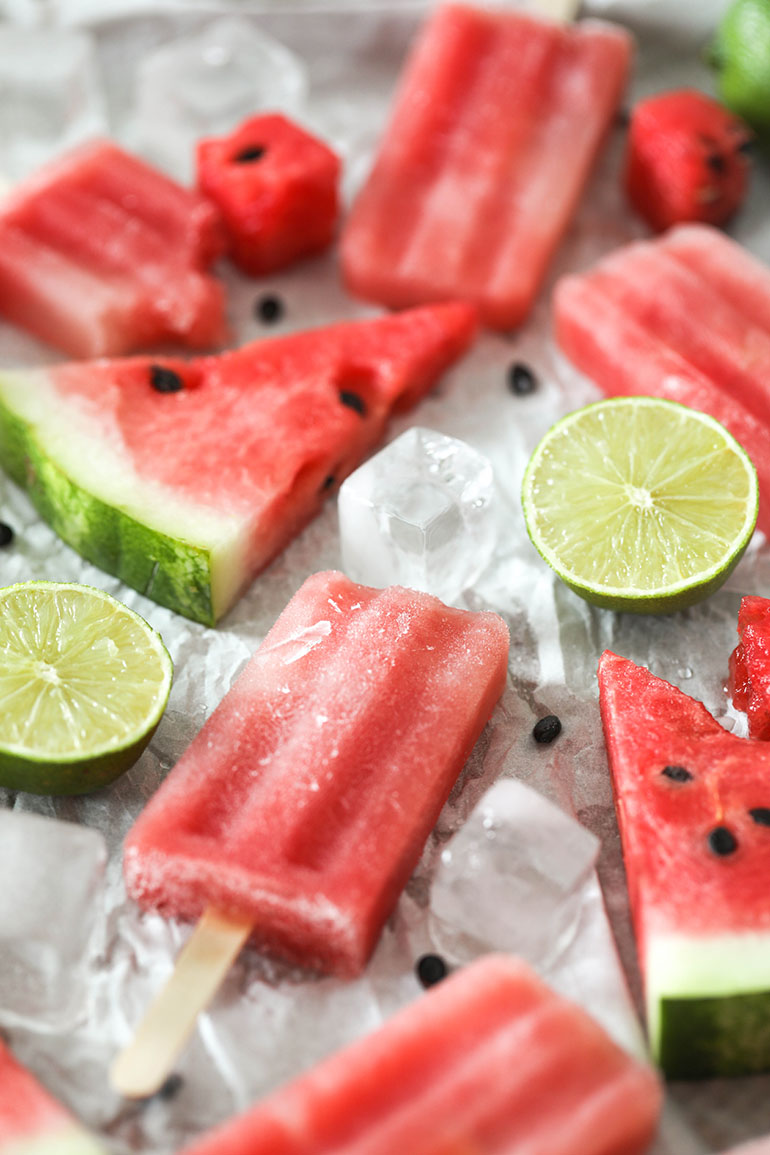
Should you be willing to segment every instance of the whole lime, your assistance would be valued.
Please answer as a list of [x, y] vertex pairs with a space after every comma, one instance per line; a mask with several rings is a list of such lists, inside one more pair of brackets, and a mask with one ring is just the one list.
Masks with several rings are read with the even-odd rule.
[[770, 0], [733, 0], [725, 12], [711, 47], [710, 58], [716, 70], [719, 95], [726, 105], [748, 122], [765, 144], [770, 144]]

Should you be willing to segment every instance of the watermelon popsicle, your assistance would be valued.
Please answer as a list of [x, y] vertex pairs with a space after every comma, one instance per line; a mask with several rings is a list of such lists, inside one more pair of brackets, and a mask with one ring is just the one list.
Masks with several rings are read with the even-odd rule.
[[16, 1061], [4, 1044], [0, 1040], [0, 1155], [68, 1155], [105, 1155], [103, 1148], [79, 1125], [71, 1115], [44, 1090], [28, 1070]]
[[374, 591], [333, 572], [311, 576], [289, 603], [242, 674], [142, 814], [125, 842], [124, 870], [129, 894], [145, 907], [190, 920], [214, 909], [233, 921], [235, 951], [248, 935], [262, 948], [302, 965], [353, 977], [362, 970], [463, 765], [503, 689], [507, 670], [508, 630], [497, 615], [450, 609], [434, 597], [397, 587]]
[[662, 1094], [654, 1072], [623, 1052], [582, 1010], [551, 992], [520, 959], [491, 954], [462, 969], [404, 1009], [379, 1030], [335, 1054], [240, 1117], [230, 1121], [192, 1145], [183, 1155], [387, 1155], [400, 1151], [413, 1155], [578, 1155], [641, 1155], [654, 1137]]
[[353, 208], [342, 238], [342, 266], [347, 285], [354, 294], [397, 308], [420, 302], [464, 297], [477, 303], [484, 324], [505, 330], [521, 323], [529, 312], [559, 242], [566, 229], [623, 91], [632, 45], [626, 32], [609, 24], [587, 21], [571, 26], [512, 11], [489, 11], [451, 2], [438, 7], [425, 26], [408, 61], [389, 124], [370, 175]]
[[225, 338], [224, 287], [205, 271], [225, 247], [218, 211], [204, 197], [181, 186], [111, 142], [99, 140], [78, 147], [24, 181], [0, 200], [0, 316], [76, 358], [112, 356], [171, 340], [196, 349], [218, 346]]
[[760, 485], [759, 528], [770, 532], [770, 269], [716, 229], [707, 225], [684, 225], [652, 241], [636, 242], [611, 253], [587, 272], [563, 277], [555, 287], [554, 308], [556, 339], [566, 355], [608, 395], [645, 394], [664, 397], [706, 412], [723, 424], [745, 448], [756, 467]]

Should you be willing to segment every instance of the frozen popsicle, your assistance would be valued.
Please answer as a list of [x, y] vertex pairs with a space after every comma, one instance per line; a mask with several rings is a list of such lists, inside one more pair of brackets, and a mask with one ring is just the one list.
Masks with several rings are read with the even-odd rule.
[[44, 1090], [30, 1072], [14, 1059], [9, 1051], [0, 1040], [0, 1155], [104, 1155], [104, 1150], [48, 1092]]
[[642, 1155], [655, 1135], [661, 1092], [655, 1073], [625, 1053], [579, 1008], [556, 995], [521, 961], [504, 955], [487, 955], [447, 979], [400, 1012], [381, 1029], [328, 1058], [242, 1116], [223, 1125], [188, 1148], [184, 1155], [366, 1155], [599, 1155]]
[[484, 323], [503, 330], [520, 324], [529, 312], [552, 257], [566, 229], [623, 91], [631, 54], [631, 41], [623, 29], [591, 20], [571, 26], [510, 10], [493, 11], [451, 2], [437, 7], [419, 36], [402, 78], [389, 124], [367, 182], [355, 202], [342, 239], [343, 270], [348, 287], [354, 294], [397, 308], [420, 302], [464, 297], [478, 303]]
[[233, 949], [250, 931], [257, 946], [302, 965], [352, 977], [362, 970], [455, 781], [505, 686], [509, 633], [499, 616], [449, 608], [432, 596], [398, 587], [377, 590], [357, 585], [338, 572], [312, 575], [289, 603], [242, 674], [139, 818], [125, 844], [124, 870], [129, 894], [145, 907], [188, 920], [214, 910], [243, 930]]
[[770, 270], [715, 228], [705, 225], [682, 226], [652, 241], [633, 243], [610, 254], [586, 273], [562, 277], [554, 293], [556, 339], [567, 356], [608, 395], [645, 394], [665, 397], [704, 411], [723, 423], [747, 450], [758, 472], [761, 497], [758, 525], [767, 533], [770, 528]]
[[78, 358], [110, 356], [172, 340], [195, 349], [219, 344], [225, 336], [223, 286], [205, 271], [225, 245], [217, 210], [196, 192], [184, 188], [110, 142], [96, 141], [75, 149], [15, 188], [0, 202], [0, 315], [46, 342]]

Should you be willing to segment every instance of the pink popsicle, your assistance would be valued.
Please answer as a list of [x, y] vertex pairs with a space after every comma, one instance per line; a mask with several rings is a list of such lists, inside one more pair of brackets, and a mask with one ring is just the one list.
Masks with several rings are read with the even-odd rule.
[[104, 1155], [103, 1148], [75, 1121], [73, 1117], [44, 1090], [30, 1072], [14, 1059], [9, 1051], [0, 1040], [0, 1155], [58, 1155]]
[[553, 993], [520, 960], [490, 954], [450, 977], [395, 1016], [382, 1029], [335, 1054], [246, 1113], [193, 1144], [184, 1155], [352, 1155], [606, 1155], [641, 1155], [653, 1138], [662, 1096], [654, 1071], [628, 1056], [580, 1009]]
[[82, 145], [22, 183], [0, 203], [0, 315], [77, 358], [109, 356], [170, 340], [195, 348], [207, 348], [224, 340], [224, 288], [205, 271], [224, 246], [218, 212], [200, 194], [184, 188], [107, 140]]
[[564, 353], [608, 395], [646, 394], [669, 398], [708, 413], [724, 424], [745, 448], [757, 469], [760, 485], [759, 527], [770, 532], [770, 272], [733, 242], [709, 226], [685, 226], [653, 241], [633, 244], [611, 254], [586, 273], [561, 278], [553, 295], [556, 338]]
[[345, 280], [353, 293], [395, 308], [428, 301], [468, 298], [478, 304], [483, 322], [495, 328], [511, 328], [526, 318], [556, 248], [570, 220], [622, 92], [629, 65], [630, 39], [622, 30], [599, 22], [561, 25], [513, 11], [491, 11], [450, 2], [438, 7], [424, 28], [407, 63], [388, 128], [368, 180], [355, 203], [341, 242]]
[[270, 951], [304, 964], [351, 976], [363, 968], [458, 775], [502, 691], [507, 669], [508, 631], [497, 615], [450, 609], [433, 597], [396, 587], [380, 591], [361, 586], [334, 572], [312, 575], [290, 602], [240, 677], [140, 817], [126, 842], [124, 865], [129, 892], [141, 905], [190, 920], [212, 906], [230, 917], [252, 920], [255, 942]]

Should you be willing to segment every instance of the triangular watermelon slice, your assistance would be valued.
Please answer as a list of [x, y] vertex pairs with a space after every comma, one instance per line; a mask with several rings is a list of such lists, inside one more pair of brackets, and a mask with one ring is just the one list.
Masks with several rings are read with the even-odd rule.
[[451, 302], [366, 321], [350, 322], [250, 344], [226, 354], [189, 361], [143, 357], [61, 365], [38, 371], [0, 371], [0, 464], [29, 492], [36, 507], [62, 538], [88, 559], [158, 602], [199, 621], [213, 625], [257, 574], [319, 510], [324, 500], [381, 439], [390, 413], [413, 405], [470, 345], [477, 321], [472, 306]]
[[702, 704], [627, 659], [606, 651], [598, 664], [601, 710], [613, 784], [641, 971], [643, 975], [649, 1035], [653, 1054], [668, 1076], [685, 1078], [751, 1073], [770, 1069], [770, 744], [732, 735], [720, 726]]

